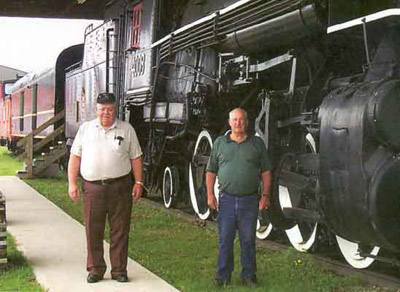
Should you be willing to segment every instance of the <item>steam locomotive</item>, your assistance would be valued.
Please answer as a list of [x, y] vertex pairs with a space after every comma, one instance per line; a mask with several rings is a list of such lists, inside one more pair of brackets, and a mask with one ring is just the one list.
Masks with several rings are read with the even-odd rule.
[[215, 136], [226, 134], [229, 129], [227, 122], [229, 110], [240, 106], [249, 113], [249, 130], [263, 139], [272, 159], [274, 180], [271, 209], [259, 213], [257, 236], [266, 239], [274, 228], [284, 230], [291, 244], [300, 251], [310, 250], [324, 234], [333, 234], [344, 257], [354, 268], [366, 268], [375, 261], [381, 248], [397, 254], [400, 250], [400, 204], [398, 192], [400, 185], [400, 5], [399, 1], [323, 0], [304, 1], [294, 0], [150, 0], [132, 1], [114, 0], [105, 5], [105, 23], [98, 27], [88, 27], [85, 33], [85, 44], [70, 50], [78, 62], [67, 67], [64, 78], [54, 82], [61, 89], [56, 97], [57, 104], [64, 104], [66, 115], [66, 137], [71, 145], [80, 123], [93, 118], [96, 95], [101, 92], [116, 93], [119, 117], [135, 126], [144, 154], [145, 185], [152, 191], [161, 190], [165, 207], [170, 208], [185, 200], [190, 202], [196, 215], [204, 220], [215, 215], [208, 209], [205, 182], [205, 169]]

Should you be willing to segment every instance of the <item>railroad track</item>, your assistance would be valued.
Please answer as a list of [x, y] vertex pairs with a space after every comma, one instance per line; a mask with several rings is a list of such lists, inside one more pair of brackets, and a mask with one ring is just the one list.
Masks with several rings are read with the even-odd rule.
[[[345, 276], [346, 275], [350, 275], [359, 276], [364, 283], [373, 286], [375, 285], [383, 288], [394, 289], [400, 292], [400, 279], [397, 277], [373, 270], [357, 270], [338, 260], [327, 257], [323, 255], [311, 253], [316, 262], [327, 269], [337, 274]], [[209, 228], [217, 231], [217, 227], [216, 222], [210, 220], [204, 221], [197, 218], [188, 211], [177, 209], [166, 209], [159, 197], [150, 197], [146, 198], [142, 198], [141, 201], [146, 204], [162, 209], [164, 212], [169, 213], [177, 214], [184, 220], [193, 223], [197, 223], [200, 227]], [[288, 245], [274, 241], [268, 240], [261, 240], [257, 239], [257, 246], [263, 248], [276, 251], [281, 251], [289, 247]]]

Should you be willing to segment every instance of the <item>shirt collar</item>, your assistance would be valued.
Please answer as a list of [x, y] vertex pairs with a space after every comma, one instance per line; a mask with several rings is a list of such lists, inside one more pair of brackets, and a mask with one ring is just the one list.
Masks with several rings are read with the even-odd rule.
[[95, 123], [96, 127], [102, 129], [106, 131], [109, 131], [110, 130], [118, 127], [118, 119], [116, 118], [114, 122], [111, 126], [110, 128], [106, 129], [103, 128], [98, 118], [96, 118]]
[[[228, 143], [239, 143], [235, 141], [230, 138], [230, 134], [229, 132], [226, 136], [225, 134], [225, 138], [227, 142]], [[249, 141], [251, 138], [251, 134], [250, 136], [247, 132], [247, 136], [245, 140], [240, 143], [243, 143]]]

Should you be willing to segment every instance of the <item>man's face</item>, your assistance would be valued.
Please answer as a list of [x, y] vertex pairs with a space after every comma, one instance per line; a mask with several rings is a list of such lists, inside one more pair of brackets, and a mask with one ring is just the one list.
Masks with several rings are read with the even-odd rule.
[[96, 107], [96, 114], [102, 126], [109, 127], [114, 123], [116, 115], [116, 109], [115, 104], [97, 104]]
[[232, 115], [229, 120], [229, 124], [233, 133], [245, 133], [246, 131], [246, 119], [243, 111], [239, 109], [233, 111]]

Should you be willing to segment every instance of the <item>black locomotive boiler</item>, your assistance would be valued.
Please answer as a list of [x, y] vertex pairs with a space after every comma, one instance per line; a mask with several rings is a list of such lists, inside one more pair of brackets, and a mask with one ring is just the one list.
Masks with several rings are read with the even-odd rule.
[[324, 0], [307, 1], [287, 0], [164, 0], [116, 1], [106, 4], [106, 20], [103, 27], [87, 31], [82, 67], [76, 66], [67, 74], [65, 99], [77, 110], [67, 112], [67, 127], [83, 121], [84, 114], [93, 106], [96, 95], [102, 91], [111, 91], [120, 97], [118, 104], [120, 118], [131, 122], [138, 133], [144, 153], [146, 185], [152, 190], [161, 189], [166, 207], [174, 206], [180, 201], [189, 201], [198, 217], [205, 220], [212, 215], [207, 205], [204, 173], [214, 138], [228, 131], [227, 119], [229, 111], [240, 106], [248, 112], [251, 132], [263, 138], [272, 159], [274, 179], [271, 210], [260, 212], [257, 235], [265, 239], [274, 228], [285, 230], [290, 241], [297, 250], [306, 251], [313, 247], [323, 230], [334, 235], [346, 260], [355, 268], [366, 268], [376, 259], [380, 248], [398, 253], [400, 244], [400, 206], [399, 202], [400, 176], [400, 58], [400, 5], [398, 1]]

